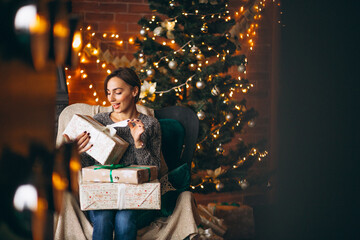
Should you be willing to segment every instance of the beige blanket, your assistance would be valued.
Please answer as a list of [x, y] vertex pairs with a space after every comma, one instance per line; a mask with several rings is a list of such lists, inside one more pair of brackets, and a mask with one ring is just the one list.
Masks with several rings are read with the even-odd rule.
[[[181, 240], [189, 236], [191, 240], [196, 235], [198, 231], [197, 227], [200, 221], [195, 201], [191, 192], [187, 191], [182, 193], [181, 193], [177, 201], [175, 209], [172, 215], [166, 218], [158, 218], [147, 227], [139, 230], [137, 240]], [[66, 193], [64, 199], [63, 206], [63, 210], [61, 214], [55, 216], [54, 229], [54, 240], [92, 240], [92, 227], [85, 215], [80, 209], [79, 204], [74, 197], [70, 193]]]
[[[151, 223], [151, 225], [138, 231], [138, 240], [181, 240], [189, 236], [191, 240], [199, 232], [197, 227], [200, 223], [200, 219], [192, 192], [187, 191], [182, 193], [177, 200], [176, 206], [172, 215], [166, 218], [160, 218]], [[92, 239], [92, 227], [85, 215], [80, 209], [79, 204], [75, 197], [69, 193], [65, 193], [63, 203], [62, 213], [55, 215], [54, 226], [54, 239], [59, 240], [88, 240]], [[58, 125], [58, 132], [56, 142], [58, 148], [64, 141], [62, 134], [67, 124], [71, 119], [74, 114], [82, 114], [92, 116], [99, 112], [103, 112], [112, 111], [111, 107], [92, 106], [87, 104], [77, 103], [66, 107], [60, 115]], [[137, 104], [137, 108], [139, 112], [152, 116], [154, 115], [153, 110]], [[167, 171], [166, 164], [162, 158], [162, 169], [160, 169], [160, 175], [164, 175]]]

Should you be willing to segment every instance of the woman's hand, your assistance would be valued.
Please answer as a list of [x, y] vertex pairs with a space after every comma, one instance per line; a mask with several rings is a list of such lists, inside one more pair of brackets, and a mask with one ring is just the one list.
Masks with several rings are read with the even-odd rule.
[[78, 147], [79, 154], [85, 152], [90, 149], [93, 145], [91, 143], [90, 145], [88, 144], [90, 140], [90, 133], [87, 133], [86, 131], [76, 137], [74, 140], [71, 140], [68, 135], [64, 134], [63, 137], [64, 135], [65, 140], [67, 143], [72, 141], [77, 143]]
[[141, 140], [141, 135], [144, 131], [144, 125], [140, 119], [133, 119], [128, 121], [128, 125], [130, 129], [132, 137], [133, 137], [135, 146], [137, 148], [141, 148], [143, 147], [143, 143]]

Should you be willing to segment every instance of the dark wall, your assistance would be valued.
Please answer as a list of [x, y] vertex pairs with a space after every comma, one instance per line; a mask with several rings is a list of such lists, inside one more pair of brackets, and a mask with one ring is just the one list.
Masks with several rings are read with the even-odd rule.
[[359, 188], [359, 165], [358, 160], [359, 134], [359, 75], [357, 71], [359, 67], [359, 33], [358, 16], [359, 3], [354, 1], [307, 1], [285, 0], [282, 3], [284, 13], [282, 21], [285, 26], [282, 30], [281, 58], [278, 123], [279, 135], [278, 189], [277, 204], [272, 210], [268, 239], [354, 239], [358, 226], [354, 224], [360, 218], [358, 202]]

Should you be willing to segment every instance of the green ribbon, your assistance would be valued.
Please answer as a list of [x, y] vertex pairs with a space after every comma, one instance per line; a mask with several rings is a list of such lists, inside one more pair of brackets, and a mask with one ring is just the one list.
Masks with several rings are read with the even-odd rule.
[[148, 171], [149, 178], [148, 181], [152, 180], [151, 179], [151, 172], [150, 167], [142, 167], [138, 166], [136, 167], [132, 167], [127, 164], [113, 164], [109, 165], [93, 165], [97, 167], [93, 169], [95, 170], [102, 169], [110, 169], [110, 182], [113, 183], [112, 170], [114, 169], [125, 168], [142, 169], [147, 169]]
[[110, 182], [113, 183], [112, 170], [115, 169], [124, 168], [128, 166], [129, 165], [123, 164], [113, 164], [109, 165], [94, 165], [98, 167], [93, 169], [95, 170], [102, 169], [110, 169]]
[[220, 202], [220, 205], [225, 206], [233, 206], [240, 207], [240, 204], [235, 202], [231, 203], [226, 202], [222, 202], [221, 204]]

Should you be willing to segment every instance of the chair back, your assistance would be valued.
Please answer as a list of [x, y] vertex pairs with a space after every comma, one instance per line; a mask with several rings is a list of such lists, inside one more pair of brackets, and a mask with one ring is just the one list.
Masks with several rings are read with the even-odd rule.
[[[199, 121], [197, 116], [195, 112], [188, 107], [178, 106], [171, 106], [160, 109], [154, 111], [155, 117], [159, 120], [162, 130], [162, 151], [167, 165], [169, 170], [170, 171], [183, 164], [183, 163], [187, 163], [190, 170], [193, 156], [195, 151], [199, 128]], [[167, 123], [166, 132], [164, 132], [165, 124], [163, 123]], [[178, 147], [173, 147], [173, 145], [180, 145], [180, 151]], [[175, 153], [177, 157], [173, 157]]]

